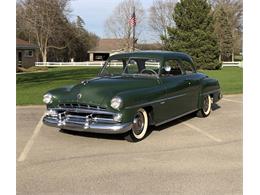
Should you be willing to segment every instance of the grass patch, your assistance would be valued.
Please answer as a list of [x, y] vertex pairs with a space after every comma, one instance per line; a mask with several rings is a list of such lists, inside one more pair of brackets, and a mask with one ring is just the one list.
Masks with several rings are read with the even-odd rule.
[[17, 73], [22, 73], [37, 72], [43, 72], [48, 70], [48, 68], [46, 67], [39, 67], [34, 66], [27, 68], [21, 67], [17, 67], [16, 70]]
[[242, 93], [243, 91], [243, 69], [238, 67], [226, 67], [220, 70], [200, 70], [199, 72], [205, 73], [206, 74], [210, 77], [218, 79], [220, 84], [221, 88], [223, 94], [233, 94]]
[[100, 69], [101, 68], [91, 67], [86, 68], [78, 67], [68, 67], [64, 68], [49, 68], [47, 72], [41, 72], [21, 74], [16, 75], [16, 79], [17, 83], [16, 88], [16, 105], [29, 105], [34, 104], [32, 105], [42, 104], [42, 98], [43, 94], [47, 92], [48, 90], [52, 89], [66, 85], [76, 84], [82, 80], [92, 78], [96, 76]]
[[[42, 98], [43, 94], [49, 90], [66, 85], [76, 84], [82, 80], [92, 78], [96, 76], [100, 69], [99, 67], [66, 67], [62, 68], [48, 68], [48, 72], [37, 72], [33, 73], [17, 74], [16, 77], [17, 84], [16, 87], [16, 105], [33, 105], [42, 104]], [[223, 94], [227, 94], [242, 93], [242, 68], [236, 68], [226, 67], [221, 70], [205, 71], [198, 71], [204, 73], [211, 77], [218, 79], [220, 83]]]

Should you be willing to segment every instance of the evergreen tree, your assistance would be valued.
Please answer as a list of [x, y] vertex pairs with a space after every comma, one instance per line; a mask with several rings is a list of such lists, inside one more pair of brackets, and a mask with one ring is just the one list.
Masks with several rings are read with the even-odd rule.
[[173, 15], [173, 19], [176, 25], [175, 27], [168, 28], [168, 37], [170, 38], [163, 37], [165, 44], [165, 48], [168, 50], [185, 52], [192, 56], [194, 63], [198, 68], [205, 69], [216, 69], [220, 68], [220, 64], [218, 60], [219, 56], [219, 50], [218, 45], [217, 38], [214, 32], [214, 26], [212, 13], [211, 6], [207, 0], [182, 0], [176, 4]]
[[83, 29], [85, 24], [84, 20], [79, 16], [77, 16], [76, 22], [76, 26], [79, 28]]

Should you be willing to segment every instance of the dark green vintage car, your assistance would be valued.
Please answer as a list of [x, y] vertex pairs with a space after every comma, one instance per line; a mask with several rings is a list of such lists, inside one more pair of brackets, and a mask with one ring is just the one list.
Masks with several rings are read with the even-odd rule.
[[69, 130], [113, 134], [125, 134], [125, 138], [129, 141], [140, 141], [146, 136], [148, 125], [153, 125], [157, 126], [196, 111], [199, 116], [204, 117], [210, 115], [212, 103], [217, 102], [221, 97], [220, 87], [218, 81], [196, 71], [191, 57], [184, 53], [179, 52], [159, 51], [141, 51], [143, 52], [122, 53], [110, 56], [106, 62], [97, 77], [89, 80], [85, 80], [76, 85], [54, 89], [45, 94], [43, 100], [47, 105], [47, 111], [43, 121], [47, 125]]

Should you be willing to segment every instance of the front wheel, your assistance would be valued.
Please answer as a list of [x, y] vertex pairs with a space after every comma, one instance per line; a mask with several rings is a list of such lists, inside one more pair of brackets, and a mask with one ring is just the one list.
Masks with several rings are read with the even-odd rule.
[[203, 97], [203, 104], [201, 109], [197, 112], [197, 116], [200, 117], [205, 117], [209, 116], [210, 112], [211, 114], [211, 109], [212, 103], [210, 95], [206, 95], [208, 96]]
[[136, 142], [140, 141], [145, 137], [148, 127], [148, 116], [146, 111], [142, 108], [140, 108], [135, 115], [132, 126], [132, 128], [125, 137], [126, 140], [130, 142]]

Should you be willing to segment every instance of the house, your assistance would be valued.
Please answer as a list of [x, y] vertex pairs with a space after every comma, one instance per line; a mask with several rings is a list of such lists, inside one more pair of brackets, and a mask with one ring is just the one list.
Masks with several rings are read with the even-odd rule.
[[[92, 48], [88, 53], [89, 57], [89, 61], [104, 61], [111, 55], [122, 52], [130, 51], [131, 49], [131, 39], [130, 42], [125, 39], [100, 39], [97, 44], [96, 47]], [[136, 50], [159, 50], [163, 47], [159, 44], [155, 43], [147, 44], [136, 44]]]
[[18, 38], [16, 40], [16, 66], [19, 67], [29, 67], [34, 66], [36, 61], [37, 61], [37, 46], [26, 41]]
[[103, 61], [105, 60], [112, 54], [124, 51], [128, 50], [127, 49], [127, 44], [128, 46], [126, 39], [99, 39], [96, 46], [88, 52], [89, 56], [89, 61]]

